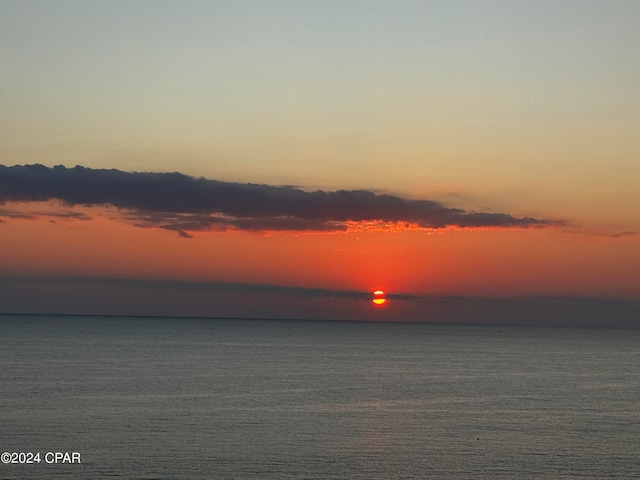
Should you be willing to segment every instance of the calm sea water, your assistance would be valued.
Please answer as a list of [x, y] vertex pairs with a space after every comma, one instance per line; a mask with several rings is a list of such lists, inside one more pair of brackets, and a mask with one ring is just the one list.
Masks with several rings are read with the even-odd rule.
[[[0, 452], [41, 452], [41, 464], [0, 464], [1, 479], [123, 478], [134, 479], [387, 479], [459, 478], [472, 479], [640, 478], [640, 331], [365, 323], [127, 318], [0, 316]], [[82, 464], [45, 463], [43, 456], [49, 452], [80, 452]]]

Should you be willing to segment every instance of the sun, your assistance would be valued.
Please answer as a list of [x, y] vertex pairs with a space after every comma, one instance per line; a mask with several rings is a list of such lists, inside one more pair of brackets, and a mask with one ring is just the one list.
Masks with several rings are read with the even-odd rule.
[[381, 306], [385, 304], [387, 301], [385, 294], [385, 292], [381, 290], [377, 290], [373, 292], [373, 294], [372, 303], [377, 306]]

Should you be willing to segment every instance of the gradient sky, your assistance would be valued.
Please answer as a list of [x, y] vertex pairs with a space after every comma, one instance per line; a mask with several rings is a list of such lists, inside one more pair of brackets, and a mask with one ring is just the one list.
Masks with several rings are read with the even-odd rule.
[[[408, 225], [388, 219], [353, 220], [325, 230], [274, 228], [244, 228], [245, 217], [227, 216], [228, 228], [182, 228], [164, 211], [98, 201], [74, 202], [61, 194], [34, 195], [34, 184], [17, 193], [0, 192], [0, 311], [275, 316], [322, 318], [438, 319], [428, 298], [581, 297], [640, 302], [640, 1], [202, 1], [5, 1], [0, 2], [0, 164], [6, 167], [32, 164], [141, 172], [172, 172], [242, 185], [249, 183], [304, 191], [367, 190], [379, 198], [400, 198], [413, 207], [423, 200], [470, 215], [480, 213], [543, 221], [533, 225]], [[377, 310], [357, 293], [380, 288], [401, 296]], [[242, 285], [282, 286], [292, 290], [255, 292]], [[180, 225], [191, 212], [179, 211]], [[294, 220], [309, 221], [308, 211]]]

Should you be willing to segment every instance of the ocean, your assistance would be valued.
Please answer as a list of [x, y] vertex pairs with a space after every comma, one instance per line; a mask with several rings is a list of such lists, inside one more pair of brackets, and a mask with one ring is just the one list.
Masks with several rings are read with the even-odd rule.
[[459, 479], [640, 479], [640, 330], [580, 329], [358, 322], [0, 315], [0, 446], [2, 479]]

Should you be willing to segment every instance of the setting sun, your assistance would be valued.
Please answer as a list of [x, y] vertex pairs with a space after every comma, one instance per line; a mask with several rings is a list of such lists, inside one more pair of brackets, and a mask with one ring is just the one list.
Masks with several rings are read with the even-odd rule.
[[373, 296], [372, 303], [373, 303], [377, 306], [381, 306], [385, 304], [387, 300], [385, 296], [385, 292], [381, 290], [377, 290], [373, 292]]

